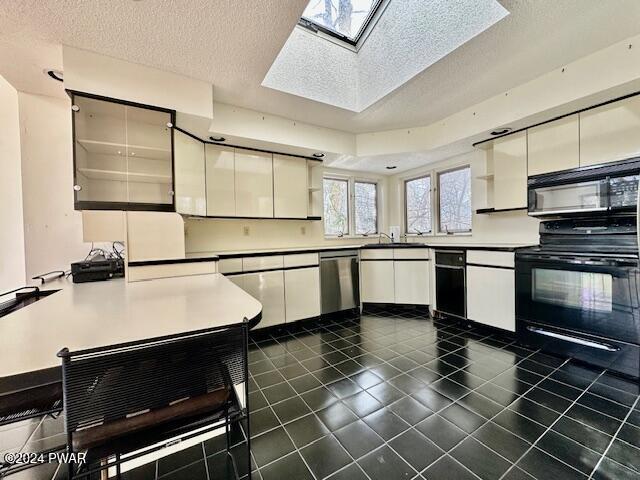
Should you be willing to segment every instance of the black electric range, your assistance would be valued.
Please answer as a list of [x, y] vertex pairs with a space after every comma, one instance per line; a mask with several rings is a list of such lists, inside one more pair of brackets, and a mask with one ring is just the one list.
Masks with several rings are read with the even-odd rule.
[[521, 342], [636, 378], [640, 378], [640, 271], [638, 260], [636, 220], [634, 216], [611, 216], [596, 218], [564, 219], [542, 222], [540, 226], [540, 246], [521, 249], [516, 252], [516, 312], [518, 336]]

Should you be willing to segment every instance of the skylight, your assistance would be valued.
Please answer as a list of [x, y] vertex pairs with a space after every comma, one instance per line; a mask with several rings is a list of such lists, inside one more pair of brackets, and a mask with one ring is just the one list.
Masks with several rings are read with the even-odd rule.
[[303, 14], [300, 22], [302, 26], [318, 29], [328, 34], [355, 45], [373, 17], [382, 0], [310, 0]]

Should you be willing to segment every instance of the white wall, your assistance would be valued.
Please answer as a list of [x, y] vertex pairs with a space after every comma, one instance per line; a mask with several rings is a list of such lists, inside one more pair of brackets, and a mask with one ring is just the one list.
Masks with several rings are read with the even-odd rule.
[[[458, 166], [471, 165], [472, 189], [472, 208], [474, 212], [472, 218], [472, 233], [457, 235], [433, 235], [422, 237], [422, 241], [442, 243], [478, 243], [501, 244], [538, 244], [538, 229], [539, 221], [528, 216], [526, 211], [503, 212], [492, 214], [475, 214], [476, 209], [487, 207], [487, 199], [486, 182], [477, 178], [486, 172], [486, 152], [482, 150], [476, 150], [394, 176], [389, 179], [389, 222], [393, 225], [402, 225], [404, 214], [403, 183], [405, 179], [417, 177], [433, 171], [444, 170]], [[436, 226], [434, 217], [434, 231]], [[436, 181], [434, 176], [432, 182]]]
[[21, 286], [25, 284], [25, 263], [21, 174], [20, 134], [19, 125], [18, 92], [0, 75], [0, 162], [2, 174], [0, 178], [0, 293]]
[[27, 278], [54, 270], [68, 270], [71, 262], [83, 259], [91, 246], [82, 242], [81, 212], [73, 210], [73, 172], [70, 100], [18, 92], [20, 123], [20, 140], [22, 156], [22, 187], [24, 211], [24, 234]]

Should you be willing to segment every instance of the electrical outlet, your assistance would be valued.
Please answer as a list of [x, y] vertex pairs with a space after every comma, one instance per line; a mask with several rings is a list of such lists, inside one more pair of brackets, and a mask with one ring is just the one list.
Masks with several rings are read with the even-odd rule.
[[300, 231], [302, 235], [306, 235], [306, 226], [301, 226], [300, 229]]
[[249, 236], [250, 234], [250, 230], [249, 226], [244, 226], [243, 228], [243, 232], [244, 236]]

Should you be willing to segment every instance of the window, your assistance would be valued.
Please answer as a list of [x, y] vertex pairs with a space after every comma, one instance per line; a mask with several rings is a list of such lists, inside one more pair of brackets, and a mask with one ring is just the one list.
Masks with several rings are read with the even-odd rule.
[[467, 232], [471, 232], [471, 221], [472, 217], [471, 200], [471, 184], [470, 167], [464, 167], [439, 173], [438, 178], [439, 231], [444, 233]]
[[355, 233], [358, 235], [364, 235], [378, 232], [377, 221], [377, 184], [370, 182], [361, 182], [355, 181], [354, 197], [355, 203]]
[[371, 20], [382, 0], [310, 0], [302, 16], [300, 24], [309, 28], [309, 23], [318, 29], [324, 32], [355, 45]]
[[406, 232], [414, 234], [430, 233], [432, 229], [431, 200], [431, 176], [426, 176], [410, 180], [405, 182], [405, 218]]
[[348, 185], [348, 180], [325, 178], [323, 182], [324, 221], [326, 235], [335, 235], [348, 234], [349, 230]]

